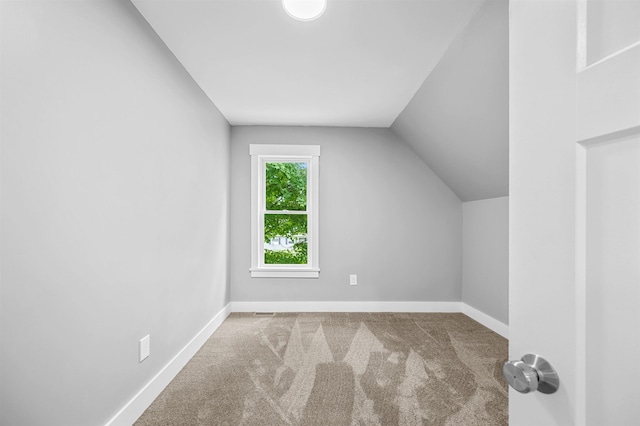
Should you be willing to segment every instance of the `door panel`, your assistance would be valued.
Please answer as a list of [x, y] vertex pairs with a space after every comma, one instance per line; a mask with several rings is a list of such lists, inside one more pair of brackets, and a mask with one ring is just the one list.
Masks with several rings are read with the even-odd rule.
[[586, 368], [586, 393], [587, 425], [635, 425], [640, 417], [640, 374], [636, 365], [640, 357], [640, 146], [640, 135], [636, 133], [618, 140], [586, 146]]
[[588, 42], [587, 51], [587, 58], [588, 64], [592, 64], [640, 40], [640, 2], [636, 0], [586, 0], [586, 34]]
[[640, 64], [640, 44], [635, 44], [626, 50], [599, 63], [580, 70], [576, 78], [576, 110], [577, 116], [576, 139], [580, 141], [611, 134], [624, 129], [630, 129], [638, 124], [638, 111], [640, 111]]

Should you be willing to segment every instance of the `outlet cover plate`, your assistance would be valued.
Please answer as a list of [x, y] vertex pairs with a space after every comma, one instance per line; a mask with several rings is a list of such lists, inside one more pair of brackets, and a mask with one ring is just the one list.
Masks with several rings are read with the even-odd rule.
[[357, 275], [355, 274], [351, 274], [349, 278], [350, 278], [350, 285], [354, 286], [357, 285]]
[[145, 360], [150, 354], [150, 335], [148, 335], [144, 337], [139, 341], [139, 361], [141, 362]]

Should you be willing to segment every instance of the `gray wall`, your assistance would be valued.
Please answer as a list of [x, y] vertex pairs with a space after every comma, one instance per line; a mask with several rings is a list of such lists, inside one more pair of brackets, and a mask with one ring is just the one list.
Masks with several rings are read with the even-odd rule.
[[496, 198], [463, 203], [463, 274], [462, 297], [463, 302], [508, 325], [508, 253], [508, 197]]
[[414, 150], [457, 195], [463, 202], [504, 196], [508, 195], [508, 4], [508, 0], [487, 0], [467, 28], [450, 47], [436, 67], [392, 126], [393, 131], [411, 145]]
[[[231, 296], [234, 301], [461, 301], [462, 204], [453, 193], [407, 146], [385, 129], [291, 127], [232, 127], [231, 263]], [[320, 279], [268, 279], [250, 278], [250, 167], [249, 144], [317, 144], [321, 146], [320, 173]], [[358, 286], [349, 286], [349, 274], [358, 274]]]
[[[229, 125], [129, 3], [125, 1], [18, 2], [2, 1], [2, 69], [1, 94], [2, 180], [1, 339], [0, 358], [1, 390], [0, 423], [4, 425], [103, 425], [189, 341], [229, 300], [228, 269]], [[151, 357], [138, 363], [138, 339], [151, 334]]]

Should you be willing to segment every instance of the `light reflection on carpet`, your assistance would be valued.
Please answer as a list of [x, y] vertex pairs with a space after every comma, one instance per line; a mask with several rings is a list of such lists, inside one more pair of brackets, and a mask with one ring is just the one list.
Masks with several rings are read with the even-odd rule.
[[507, 356], [507, 340], [461, 314], [351, 313], [287, 313], [265, 318], [235, 313], [230, 315], [203, 347], [141, 417], [135, 425], [441, 425], [507, 425], [507, 388], [501, 378], [500, 369]]

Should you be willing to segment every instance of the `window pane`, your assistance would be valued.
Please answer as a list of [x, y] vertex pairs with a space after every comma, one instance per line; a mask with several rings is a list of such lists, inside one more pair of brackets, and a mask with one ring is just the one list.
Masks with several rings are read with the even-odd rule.
[[308, 264], [307, 249], [307, 214], [301, 214], [289, 215], [287, 214], [264, 214], [264, 233], [265, 237], [264, 248], [264, 264]]
[[307, 202], [306, 198], [307, 194], [307, 172], [308, 164], [304, 162], [300, 163], [288, 162], [274, 162], [272, 163], [266, 163], [266, 185], [265, 192], [266, 210], [280, 210], [305, 211]]

